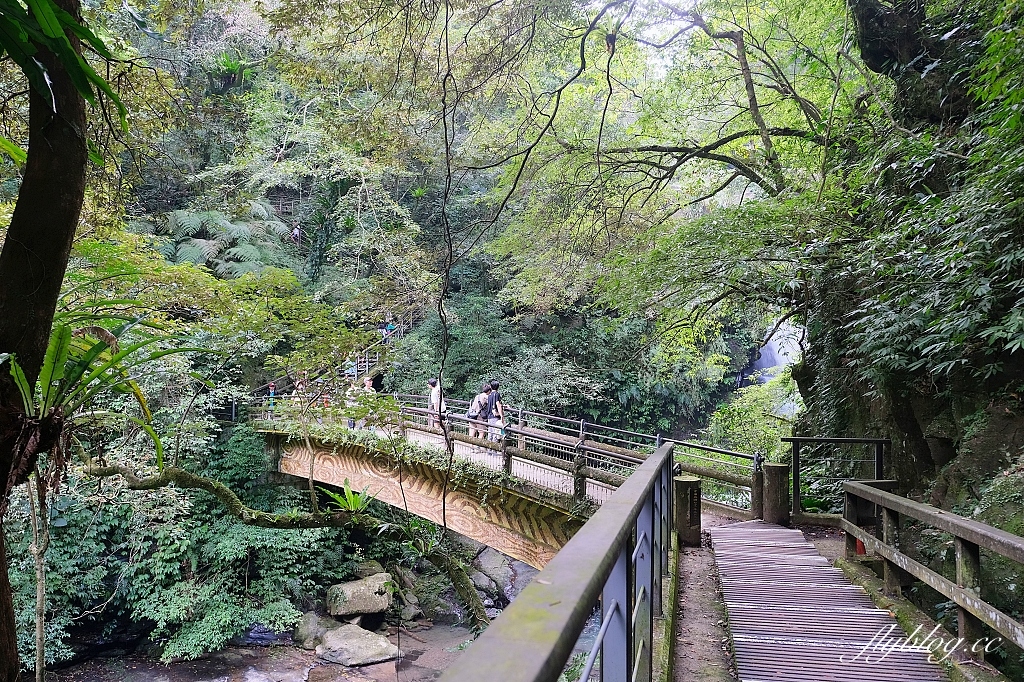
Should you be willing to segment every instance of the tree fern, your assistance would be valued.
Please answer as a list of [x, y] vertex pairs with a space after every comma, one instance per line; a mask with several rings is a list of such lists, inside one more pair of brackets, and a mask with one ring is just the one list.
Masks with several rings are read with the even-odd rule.
[[253, 200], [249, 202], [250, 210], [250, 217], [256, 220], [262, 221], [271, 220], [274, 216], [274, 211], [270, 204], [264, 200]]
[[255, 262], [264, 260], [262, 251], [257, 245], [250, 243], [243, 243], [226, 250], [224, 254], [227, 259], [238, 261], [250, 261]]
[[225, 241], [216, 238], [204, 239], [196, 237], [184, 243], [193, 244], [202, 251], [204, 257], [202, 263], [216, 258], [222, 252], [227, 244]]
[[183, 263], [187, 263], [204, 264], [207, 260], [203, 248], [195, 243], [193, 239], [188, 241], [180, 243], [177, 246], [174, 262], [178, 264]]
[[238, 221], [234, 222], [228, 222], [223, 225], [225, 232], [232, 240], [241, 241], [246, 241], [252, 238], [254, 234], [254, 228], [260, 223], [249, 223]]
[[218, 261], [214, 267], [214, 271], [219, 277], [226, 278], [236, 278], [251, 272], [258, 272], [263, 269], [264, 265], [260, 262], [244, 261]]
[[157, 241], [154, 246], [165, 258], [174, 263], [192, 263], [209, 267], [218, 277], [233, 278], [251, 272], [258, 272], [269, 265], [287, 261], [288, 255], [282, 247], [290, 234], [291, 228], [275, 218], [272, 208], [264, 202], [250, 201], [242, 216], [230, 215], [218, 210], [200, 211], [181, 209], [167, 214], [162, 222], [137, 220], [132, 223], [139, 233], [161, 235], [166, 241]]
[[185, 210], [177, 210], [168, 215], [168, 226], [176, 240], [194, 236], [203, 228], [203, 220], [201, 216]]
[[176, 262], [177, 246], [178, 246], [176, 241], [169, 239], [162, 239], [155, 242], [154, 245], [156, 249], [163, 257], [169, 261]]

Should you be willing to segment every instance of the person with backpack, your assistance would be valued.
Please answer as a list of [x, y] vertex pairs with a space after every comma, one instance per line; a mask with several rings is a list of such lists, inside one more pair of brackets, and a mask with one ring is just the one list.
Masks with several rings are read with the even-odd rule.
[[488, 395], [492, 390], [489, 383], [484, 383], [481, 389], [481, 392], [476, 395], [470, 403], [466, 416], [470, 420], [468, 428], [469, 437], [486, 438], [487, 434], [488, 404]]
[[489, 429], [488, 439], [494, 442], [498, 442], [503, 438], [504, 422], [504, 405], [499, 391], [500, 383], [496, 380], [492, 379], [489, 384], [491, 389], [488, 395], [488, 410], [487, 408]]

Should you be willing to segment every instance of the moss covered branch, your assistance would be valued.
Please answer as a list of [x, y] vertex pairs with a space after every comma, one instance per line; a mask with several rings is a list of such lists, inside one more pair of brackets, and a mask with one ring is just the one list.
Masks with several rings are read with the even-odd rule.
[[479, 632], [486, 628], [489, 622], [485, 607], [473, 583], [461, 562], [446, 553], [438, 552], [433, 552], [424, 556], [430, 563], [449, 577], [459, 599], [468, 610], [471, 630]]
[[[127, 466], [112, 464], [101, 465], [90, 459], [85, 462], [85, 474], [99, 478], [122, 477], [129, 488], [135, 490], [153, 490], [173, 485], [185, 489], [202, 490], [214, 496], [223, 506], [229, 515], [248, 525], [274, 529], [293, 529], [335, 527], [358, 527], [368, 532], [378, 533], [382, 527], [396, 528], [369, 515], [338, 511], [334, 512], [307, 512], [291, 511], [282, 514], [265, 512], [246, 506], [236, 494], [222, 482], [198, 475], [178, 467], [169, 466], [152, 476], [140, 477]], [[458, 560], [444, 552], [434, 551], [426, 554], [424, 558], [449, 577], [458, 597], [469, 612], [471, 626], [478, 630], [484, 629], [489, 622], [484, 605], [464, 567]]]
[[364, 518], [348, 512], [307, 512], [291, 511], [284, 513], [271, 513], [247, 507], [232, 490], [219, 481], [198, 475], [178, 467], [169, 466], [152, 476], [140, 477], [127, 467], [120, 465], [100, 465], [90, 460], [84, 470], [86, 474], [99, 478], [121, 476], [129, 488], [135, 490], [154, 490], [173, 484], [181, 488], [207, 491], [223, 505], [229, 515], [246, 524], [265, 528], [292, 529], [351, 526], [355, 525], [376, 528], [381, 523], [373, 519]]

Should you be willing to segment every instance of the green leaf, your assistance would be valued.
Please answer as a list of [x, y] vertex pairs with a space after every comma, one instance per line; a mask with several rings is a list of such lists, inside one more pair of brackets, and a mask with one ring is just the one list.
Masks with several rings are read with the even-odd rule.
[[48, 0], [24, 0], [32, 12], [44, 34], [52, 38], [62, 38], [66, 41], [66, 37], [58, 19], [54, 13], [52, 3]]
[[33, 402], [31, 390], [27, 379], [23, 371], [13, 355], [9, 356], [11, 368], [10, 372], [17, 386], [22, 397], [24, 408], [27, 415], [33, 413], [32, 406]]
[[72, 15], [54, 4], [53, 9], [62, 27], [70, 30], [87, 43], [102, 57], [106, 59], [113, 59], [113, 55], [99, 38], [88, 28], [76, 20]]
[[27, 154], [25, 151], [5, 137], [0, 136], [0, 150], [10, 156], [13, 161], [19, 165], [23, 165], [27, 159]]
[[88, 153], [90, 161], [97, 166], [102, 167], [104, 159], [98, 147], [91, 138], [88, 142]]
[[127, 419], [140, 426], [150, 437], [154, 443], [156, 455], [157, 468], [162, 471], [164, 464], [164, 449], [161, 440], [149, 422], [138, 418], [128, 414], [112, 411], [100, 410], [102, 411], [91, 411], [79, 416], [76, 420], [80, 422], [89, 420], [98, 421], [102, 423], [107, 423], [110, 418]]
[[56, 404], [59, 393], [58, 387], [54, 385], [63, 379], [72, 335], [72, 330], [67, 325], [56, 325], [51, 335], [50, 340], [37, 383], [41, 397], [38, 416], [42, 417]]

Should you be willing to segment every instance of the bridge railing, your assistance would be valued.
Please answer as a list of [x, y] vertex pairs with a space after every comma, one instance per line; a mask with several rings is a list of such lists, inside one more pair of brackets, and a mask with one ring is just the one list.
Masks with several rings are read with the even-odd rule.
[[566, 666], [588, 619], [598, 606], [601, 612], [601, 626], [580, 679], [586, 681], [599, 658], [602, 682], [650, 681], [652, 672], [653, 619], [661, 614], [661, 578], [667, 574], [672, 514], [672, 443], [666, 443], [648, 457], [505, 610], [441, 677], [442, 682], [476, 682], [484, 678], [511, 682], [555, 682]]
[[[456, 438], [469, 439], [471, 431], [493, 434], [490, 442], [485, 436], [471, 440], [476, 450], [468, 452], [468, 459], [492, 468], [503, 467], [506, 472], [535, 483], [545, 481], [555, 489], [600, 503], [664, 440], [658, 435], [641, 434], [566, 418], [514, 408], [505, 411], [511, 418], [498, 438], [495, 429], [465, 416], [470, 401], [445, 398], [447, 408], [444, 423]], [[680, 469], [704, 479], [703, 494], [711, 510], [748, 518], [761, 518], [761, 461], [757, 456], [686, 441], [664, 441], [676, 444], [676, 460]], [[249, 407], [251, 418], [293, 419], [301, 410], [297, 406], [303, 401], [318, 402], [319, 395], [255, 396]], [[439, 419], [427, 411], [428, 396], [414, 394], [393, 394], [402, 409], [402, 419], [424, 427], [439, 427]], [[306, 410], [310, 418], [342, 424], [352, 421], [342, 415], [344, 408]], [[328, 391], [322, 395], [332, 406], [337, 400]], [[631, 445], [627, 437], [646, 442], [645, 446]], [[489, 458], [483, 451], [489, 449], [498, 454]]]
[[[977, 521], [893, 494], [885, 489], [895, 487], [896, 481], [880, 481], [844, 482], [845, 501], [842, 527], [846, 532], [846, 553], [849, 558], [857, 552], [856, 544], [859, 539], [867, 550], [875, 553], [883, 559], [884, 588], [887, 594], [898, 596], [911, 579], [920, 580], [956, 604], [958, 635], [964, 642], [963, 652], [974, 658], [983, 659], [985, 647], [993, 639], [987, 639], [986, 627], [1024, 650], [1024, 622], [995, 608], [983, 599], [982, 560], [987, 554], [989, 562], [1001, 557], [1024, 566], [1024, 538]], [[955, 581], [915, 561], [902, 551], [906, 544], [901, 528], [902, 518], [910, 518], [952, 536], [956, 569]], [[874, 525], [874, 534], [864, 529], [865, 525]]]
[[[706, 480], [701, 493], [719, 511], [741, 516], [760, 517], [762, 459], [756, 455], [728, 450], [682, 440], [670, 441], [659, 434], [646, 434], [602, 425], [583, 419], [572, 419], [511, 407], [504, 411], [510, 424], [505, 433], [513, 447], [572, 462], [582, 449], [587, 455], [587, 465], [624, 477], [629, 475], [646, 453], [652, 452], [664, 442], [676, 443], [676, 459], [682, 470]], [[464, 416], [470, 401], [446, 399], [449, 421], [462, 433], [466, 432]], [[396, 399], [404, 406], [426, 410], [428, 396], [413, 394], [396, 394]], [[619, 459], [592, 455], [615, 451], [623, 456]]]
[[[529, 428], [523, 429], [510, 425], [500, 430], [458, 413], [448, 414], [442, 424], [426, 408], [402, 405], [403, 428], [416, 429], [442, 434], [444, 428], [452, 438], [469, 446], [468, 458], [478, 463], [571, 495], [580, 500], [589, 499], [600, 504], [644, 461], [645, 457], [606, 446], [594, 446], [568, 438], [561, 434]], [[480, 456], [480, 450], [492, 452], [492, 456]]]
[[748, 515], [752, 518], [762, 518], [762, 493], [763, 481], [761, 469], [764, 460], [760, 456], [680, 440], [676, 445], [676, 464], [682, 471], [703, 478], [702, 495], [710, 504], [708, 509], [739, 515]]
[[[812, 512], [838, 513], [843, 505], [843, 483], [849, 480], [879, 480], [884, 478], [884, 454], [887, 447], [891, 447], [891, 440], [887, 438], [850, 438], [793, 436], [781, 438], [782, 442], [791, 444], [791, 512], [795, 515], [803, 515], [807, 506]], [[854, 446], [855, 450], [868, 445], [871, 451], [867, 456], [849, 451], [844, 451], [844, 446]]]

